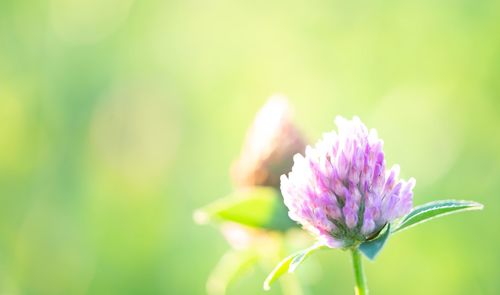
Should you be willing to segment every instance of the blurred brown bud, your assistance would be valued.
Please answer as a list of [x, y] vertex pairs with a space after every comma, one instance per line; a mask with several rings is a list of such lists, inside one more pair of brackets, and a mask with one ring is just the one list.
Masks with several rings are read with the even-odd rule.
[[305, 148], [305, 141], [302, 135], [292, 121], [292, 109], [285, 96], [280, 95], [274, 95], [267, 102], [258, 112], [254, 121], [248, 132], [239, 158], [233, 165], [231, 171], [231, 175], [237, 187], [258, 186], [270, 186], [278, 188], [280, 176], [288, 172], [292, 168], [294, 154], [303, 152]]

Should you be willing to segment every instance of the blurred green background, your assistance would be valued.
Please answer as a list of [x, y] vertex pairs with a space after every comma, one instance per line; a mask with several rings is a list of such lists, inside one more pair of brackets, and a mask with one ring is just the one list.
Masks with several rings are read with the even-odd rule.
[[[366, 264], [372, 294], [500, 294], [500, 229], [500, 8], [500, 1], [246, 1], [202, 0], [170, 1], [148, 0], [42, 0], [28, 1], [0, 0], [0, 294], [205, 294], [205, 279], [228, 246], [216, 228], [194, 225], [191, 211], [232, 191], [227, 169], [239, 153], [244, 134], [258, 108], [275, 92], [284, 92], [295, 106], [297, 121], [312, 142], [334, 127], [333, 117], [359, 115], [369, 127], [375, 127], [384, 141], [388, 162], [401, 164], [403, 177], [416, 177], [415, 204], [446, 198], [472, 199], [486, 204], [485, 210], [441, 219], [394, 237], [376, 262]], [[296, 277], [307, 280], [310, 294], [351, 294], [353, 283], [349, 255], [340, 251], [324, 251], [298, 271]], [[230, 288], [229, 294], [260, 294], [265, 271], [257, 270]], [[267, 294], [280, 294], [279, 287]]]

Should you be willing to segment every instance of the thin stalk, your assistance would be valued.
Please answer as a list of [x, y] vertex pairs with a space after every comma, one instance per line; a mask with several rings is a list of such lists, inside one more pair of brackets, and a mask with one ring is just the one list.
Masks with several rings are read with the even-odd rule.
[[362, 263], [362, 259], [361, 254], [358, 248], [354, 248], [350, 251], [352, 251], [352, 257], [355, 279], [355, 294], [358, 295], [368, 295], [368, 292], [367, 281], [365, 277], [363, 268]]

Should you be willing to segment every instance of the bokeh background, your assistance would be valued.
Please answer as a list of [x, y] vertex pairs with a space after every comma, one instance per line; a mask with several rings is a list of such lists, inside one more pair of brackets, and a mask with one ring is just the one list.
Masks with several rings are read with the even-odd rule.
[[[228, 246], [216, 228], [196, 225], [192, 219], [192, 210], [229, 193], [233, 189], [228, 173], [231, 162], [238, 156], [244, 135], [254, 115], [269, 95], [278, 92], [288, 95], [296, 110], [296, 120], [311, 142], [333, 128], [333, 117], [359, 115], [368, 126], [376, 127], [384, 141], [388, 163], [400, 163], [403, 176], [417, 178], [415, 204], [446, 198], [471, 199], [485, 203], [485, 210], [441, 219], [395, 236], [375, 263], [366, 264], [372, 294], [500, 294], [500, 229], [500, 1], [416, 1], [258, 1], [200, 0], [170, 1], [148, 0], [43, 0], [29, 1], [1, 0], [0, 5], [0, 295], [35, 294], [205, 294], [205, 279]], [[353, 283], [349, 255], [340, 251], [321, 252], [294, 275], [307, 283], [309, 294], [351, 294]], [[229, 294], [260, 294], [265, 270], [256, 270], [228, 289]], [[267, 294], [280, 294], [279, 287]]]

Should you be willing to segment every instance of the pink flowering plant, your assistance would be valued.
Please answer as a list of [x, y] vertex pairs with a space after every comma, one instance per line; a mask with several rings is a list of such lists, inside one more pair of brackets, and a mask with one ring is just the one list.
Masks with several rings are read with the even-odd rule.
[[362, 265], [362, 254], [372, 261], [384, 246], [390, 235], [440, 216], [468, 210], [482, 209], [483, 205], [470, 201], [444, 200], [413, 207], [413, 189], [416, 182], [414, 178], [403, 180], [399, 178], [399, 166], [387, 167], [382, 142], [374, 129], [369, 130], [356, 116], [351, 121], [338, 116], [335, 122], [338, 128], [338, 132], [333, 131], [328, 133], [313, 147], [308, 146], [305, 151], [305, 155], [297, 154], [293, 157], [294, 162], [291, 173], [281, 176], [281, 190], [284, 202], [288, 210], [288, 216], [316, 238], [317, 244], [289, 256], [279, 263], [264, 282], [264, 289], [269, 289], [271, 284], [285, 273], [292, 272], [311, 254], [320, 249], [336, 248], [351, 251], [356, 284], [355, 294], [368, 294], [367, 282], [364, 275]]
[[[413, 226], [444, 215], [470, 210], [482, 209], [482, 205], [473, 201], [442, 200], [413, 207], [413, 192], [416, 182], [414, 178], [404, 180], [399, 178], [399, 166], [386, 167], [383, 143], [374, 129], [369, 130], [356, 116], [351, 121], [338, 116], [335, 121], [339, 131], [328, 132], [312, 147], [306, 145], [306, 141], [293, 121], [291, 108], [285, 97], [277, 95], [271, 98], [258, 113], [248, 132], [240, 156], [231, 167], [231, 175], [236, 188], [233, 193], [195, 211], [194, 217], [196, 222], [202, 224], [212, 224], [219, 228], [231, 247], [214, 269], [207, 282], [207, 292], [212, 295], [224, 295], [229, 285], [247, 271], [258, 265], [270, 271], [292, 244], [296, 244], [297, 240], [302, 244], [312, 243], [306, 235], [297, 235], [298, 224], [315, 239], [316, 243], [283, 259], [270, 273], [264, 282], [264, 289], [268, 290], [283, 274], [293, 272], [308, 257], [319, 249], [339, 249], [351, 252], [355, 277], [355, 294], [369, 294], [362, 266], [362, 255], [373, 261], [391, 235]], [[301, 294], [300, 283], [293, 280], [280, 280], [284, 294]]]

